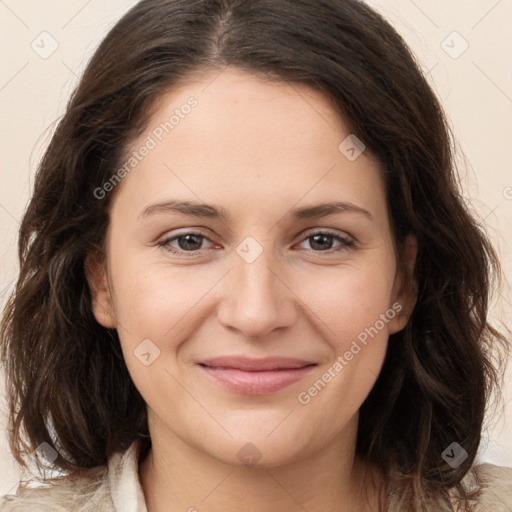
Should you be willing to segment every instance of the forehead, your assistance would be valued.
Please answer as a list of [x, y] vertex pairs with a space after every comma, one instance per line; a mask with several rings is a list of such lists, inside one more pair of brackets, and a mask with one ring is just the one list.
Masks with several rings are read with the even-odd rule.
[[[329, 132], [336, 142], [342, 132], [348, 132], [344, 122], [335, 112], [329, 98], [317, 90], [305, 84], [265, 79], [236, 68], [228, 68], [222, 71], [204, 71], [193, 75], [184, 83], [174, 87], [156, 100], [148, 126], [148, 133], [156, 130], [156, 138], [173, 138], [183, 144], [205, 135], [200, 147], [194, 146], [196, 151], [216, 145], [221, 141], [225, 141], [228, 134], [232, 152], [243, 152], [247, 159], [256, 154], [263, 144], [267, 149], [272, 142], [277, 154], [294, 150], [320, 148], [319, 140]], [[158, 127], [164, 130], [159, 134]], [[195, 105], [189, 108], [191, 101]]]
[[355, 160], [345, 152], [353, 136], [326, 96], [305, 84], [269, 81], [241, 70], [230, 68], [223, 71], [205, 72], [166, 92], [156, 101], [145, 132], [131, 144], [126, 157], [133, 159], [133, 168], [122, 182], [122, 187], [139, 198], [157, 198], [170, 192], [195, 199], [208, 198], [208, 202], [222, 202], [226, 200], [272, 199], [294, 203], [307, 195], [310, 199], [337, 200], [349, 195], [351, 201], [369, 204], [383, 198], [383, 184], [376, 160], [366, 150]]

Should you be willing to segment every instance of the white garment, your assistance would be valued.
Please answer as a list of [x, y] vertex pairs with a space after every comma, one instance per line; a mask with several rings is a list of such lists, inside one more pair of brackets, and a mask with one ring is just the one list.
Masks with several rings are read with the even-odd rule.
[[89, 471], [83, 476], [77, 478], [53, 479], [49, 485], [34, 487], [23, 487], [19, 488], [16, 496], [6, 495], [0, 503], [0, 512], [147, 512], [144, 496], [140, 483], [138, 473], [138, 463], [139, 443], [135, 442], [123, 453], [117, 453], [111, 457], [107, 467], [95, 468]]
[[[113, 456], [106, 467], [90, 469], [87, 474], [79, 478], [53, 479], [49, 485], [34, 487], [20, 487], [16, 496], [8, 495], [0, 502], [0, 512], [147, 512], [143, 492], [139, 481], [138, 466], [139, 442], [134, 442], [124, 454], [120, 453]], [[512, 468], [496, 466], [491, 464], [481, 464], [474, 467], [463, 479], [463, 483], [466, 488], [480, 488], [482, 493], [475, 507], [474, 512], [512, 512]], [[404, 512], [408, 510], [406, 497], [402, 495], [390, 495], [390, 502], [388, 512]], [[440, 512], [451, 509], [432, 503], [427, 510], [434, 512]]]

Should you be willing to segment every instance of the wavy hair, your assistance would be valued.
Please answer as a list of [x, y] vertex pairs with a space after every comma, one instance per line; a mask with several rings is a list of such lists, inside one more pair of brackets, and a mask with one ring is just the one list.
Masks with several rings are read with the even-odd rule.
[[[378, 160], [385, 179], [388, 204], [399, 261], [406, 235], [414, 233], [419, 245], [414, 275], [418, 299], [406, 328], [390, 337], [387, 355], [379, 378], [360, 409], [357, 454], [408, 485], [417, 501], [430, 491], [445, 496], [448, 488], [459, 486], [476, 457], [485, 413], [493, 391], [500, 386], [501, 368], [495, 350], [508, 348], [506, 336], [488, 323], [488, 309], [494, 284], [501, 278], [499, 260], [482, 226], [471, 213], [461, 193], [449, 125], [440, 104], [403, 39], [383, 17], [359, 0], [144, 0], [135, 5], [113, 27], [94, 53], [69, 101], [38, 168], [33, 193], [21, 223], [18, 245], [20, 268], [18, 280], [4, 310], [1, 327], [1, 349], [7, 380], [10, 447], [20, 465], [44, 441], [56, 447], [59, 455], [54, 465], [71, 474], [106, 464], [110, 456], [139, 438], [147, 451], [150, 446], [146, 407], [125, 366], [116, 329], [107, 329], [96, 323], [84, 270], [85, 256], [103, 247], [112, 193], [98, 199], [94, 191], [110, 180], [124, 160], [129, 143], [144, 131], [159, 97], [199, 72], [233, 66], [253, 73], [267, 80], [305, 83], [324, 93], [345, 123]], [[454, 469], [440, 455], [454, 441], [468, 452], [468, 459]]]

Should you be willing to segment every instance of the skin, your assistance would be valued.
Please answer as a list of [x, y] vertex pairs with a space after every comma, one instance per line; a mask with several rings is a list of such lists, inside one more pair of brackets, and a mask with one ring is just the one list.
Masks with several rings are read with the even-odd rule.
[[[122, 181], [112, 198], [110, 223], [105, 244], [106, 258], [89, 257], [87, 271], [96, 319], [104, 327], [117, 327], [128, 370], [147, 404], [153, 448], [138, 470], [149, 512], [244, 510], [248, 512], [377, 510], [376, 494], [383, 484], [378, 470], [355, 457], [358, 410], [376, 381], [386, 353], [388, 336], [406, 326], [415, 298], [410, 284], [417, 243], [409, 237], [403, 256], [407, 274], [398, 271], [383, 182], [377, 162], [367, 151], [351, 162], [337, 147], [351, 132], [337, 116], [326, 97], [306, 85], [266, 82], [244, 71], [230, 68], [208, 73], [161, 96], [147, 129], [130, 148], [139, 148], [155, 128], [193, 95], [199, 103]], [[230, 392], [209, 379], [196, 363], [202, 359], [230, 354], [261, 358], [273, 354], [310, 360], [318, 364], [305, 379], [266, 396], [249, 396]], [[358, 338], [397, 302], [403, 307], [307, 405], [299, 403], [297, 394], [308, 390]], [[146, 207], [172, 199], [218, 205], [228, 211], [229, 219], [199, 218], [163, 209], [141, 216]], [[317, 218], [298, 220], [287, 215], [292, 209], [331, 201], [347, 201], [370, 212], [371, 218], [352, 210]], [[133, 353], [144, 339], [150, 339], [160, 350], [159, 356], [147, 367]], [[257, 241], [263, 252], [250, 264], [235, 250], [248, 235]], [[236, 455], [248, 441], [256, 447], [256, 465], [249, 467]], [[311, 235], [327, 231], [355, 242], [349, 247], [329, 237], [320, 248]], [[192, 241], [198, 249], [187, 249], [186, 240], [175, 239], [164, 247], [158, 242], [193, 231], [205, 236]]]

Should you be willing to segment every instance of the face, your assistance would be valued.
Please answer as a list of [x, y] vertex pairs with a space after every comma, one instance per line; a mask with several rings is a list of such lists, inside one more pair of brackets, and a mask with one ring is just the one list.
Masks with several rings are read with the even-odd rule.
[[[96, 320], [106, 327], [117, 327], [127, 367], [148, 408], [151, 428], [229, 464], [242, 464], [240, 449], [255, 450], [254, 456], [273, 466], [314, 454], [356, 427], [359, 408], [374, 385], [384, 359], [389, 335], [403, 328], [412, 304], [405, 277], [398, 273], [383, 181], [377, 163], [366, 150], [358, 157], [349, 132], [322, 94], [304, 85], [265, 82], [243, 71], [228, 69], [220, 74], [213, 72], [163, 95], [145, 133], [130, 148], [134, 164], [115, 191], [106, 241], [106, 261], [87, 266]], [[408, 243], [405, 256], [408, 262], [414, 259], [414, 246]]]

